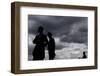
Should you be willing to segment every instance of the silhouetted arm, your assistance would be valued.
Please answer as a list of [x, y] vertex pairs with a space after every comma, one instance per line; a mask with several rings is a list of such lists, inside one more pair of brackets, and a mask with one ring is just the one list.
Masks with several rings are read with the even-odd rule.
[[37, 43], [38, 38], [37, 35], [33, 41], [34, 44], [38, 44]]
[[55, 40], [53, 38], [54, 46], [54, 50], [55, 48]]
[[45, 46], [47, 46], [48, 42], [47, 36], [45, 36]]

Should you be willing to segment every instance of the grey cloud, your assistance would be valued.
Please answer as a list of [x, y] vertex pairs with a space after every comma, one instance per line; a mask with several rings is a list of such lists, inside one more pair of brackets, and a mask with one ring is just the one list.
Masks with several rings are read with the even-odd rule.
[[87, 20], [88, 22], [87, 18], [77, 23], [75, 23], [73, 24], [71, 30], [70, 28], [70, 32], [67, 36], [66, 34], [65, 37], [61, 37], [61, 41], [71, 42], [82, 43], [86, 43], [87, 45], [88, 35], [88, 25], [87, 27], [88, 23]]
[[[29, 21], [28, 25], [32, 28], [29, 28], [29, 33], [36, 34], [37, 30], [37, 29], [39, 26], [43, 26], [44, 27], [46, 32], [49, 31], [51, 31], [54, 35], [55, 36], [60, 36], [62, 34], [68, 34], [70, 32], [70, 28], [71, 28], [73, 23], [78, 22], [79, 22], [84, 18], [82, 17], [72, 17], [66, 16], [68, 17], [62, 16], [38, 16], [34, 15], [36, 16], [32, 15], [33, 16], [29, 15], [28, 19], [29, 17]], [[33, 22], [34, 23], [31, 22], [32, 20]]]
[[41, 26], [43, 26], [45, 31], [43, 32], [47, 33], [49, 31], [50, 33], [51, 31], [54, 37], [59, 37], [62, 43], [63, 42], [70, 42], [83, 43], [87, 42], [87, 38], [88, 26], [88, 18], [86, 17], [79, 17], [63, 16], [50, 16], [34, 15], [29, 15], [28, 18], [28, 26], [29, 26], [28, 28], [29, 32], [28, 30], [29, 34], [31, 34], [36, 35], [38, 27]]
[[56, 44], [55, 50], [56, 49], [57, 50], [61, 50], [61, 49], [65, 48], [65, 46], [60, 44]]

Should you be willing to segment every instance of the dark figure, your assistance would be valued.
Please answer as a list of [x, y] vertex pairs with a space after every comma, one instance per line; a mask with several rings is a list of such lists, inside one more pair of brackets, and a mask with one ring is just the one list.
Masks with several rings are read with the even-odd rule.
[[48, 33], [48, 37], [49, 39], [48, 44], [48, 48], [49, 56], [49, 60], [53, 60], [54, 59], [56, 54], [55, 53], [55, 42], [54, 38], [53, 38], [51, 33], [49, 31]]
[[87, 58], [86, 54], [87, 53], [83, 52], [83, 57], [81, 58]]
[[45, 46], [47, 45], [48, 41], [46, 35], [43, 34], [43, 29], [44, 31], [43, 27], [40, 26], [38, 29], [38, 33], [33, 41], [34, 45], [35, 43], [36, 45], [33, 51], [33, 60], [43, 60], [45, 57]]

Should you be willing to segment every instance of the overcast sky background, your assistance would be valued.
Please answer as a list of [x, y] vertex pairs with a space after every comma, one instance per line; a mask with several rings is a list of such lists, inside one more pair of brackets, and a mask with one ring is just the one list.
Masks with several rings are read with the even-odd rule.
[[29, 41], [28, 46], [29, 50], [28, 48], [29, 54], [28, 52], [29, 56], [31, 54], [33, 50], [35, 45], [32, 42], [37, 33], [37, 30], [39, 26], [43, 26], [45, 35], [47, 32], [51, 32], [52, 33], [54, 38], [55, 38], [56, 44], [56, 50], [60, 50], [60, 51], [66, 48], [68, 48], [66, 47], [70, 44], [68, 43], [74, 43], [81, 44], [87, 46], [88, 38], [88, 17], [79, 17], [63, 16], [52, 16], [36, 15], [29, 15], [28, 18], [28, 43]]

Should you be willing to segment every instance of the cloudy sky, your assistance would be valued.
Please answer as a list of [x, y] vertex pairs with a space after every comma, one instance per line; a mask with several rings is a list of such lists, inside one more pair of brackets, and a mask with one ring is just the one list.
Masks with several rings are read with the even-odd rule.
[[52, 33], [54, 38], [55, 38], [56, 44], [56, 50], [61, 50], [67, 47], [67, 44], [72, 43], [77, 43], [87, 45], [88, 33], [88, 18], [86, 17], [79, 17], [63, 16], [51, 16], [35, 15], [29, 15], [28, 18], [28, 40], [29, 44], [28, 45], [29, 49], [29, 53], [30, 55], [33, 50], [34, 46], [34, 43], [33, 45], [32, 41], [36, 35], [37, 34], [37, 30], [39, 26], [43, 26], [44, 28], [44, 33], [47, 34], [45, 33], [50, 32]]

